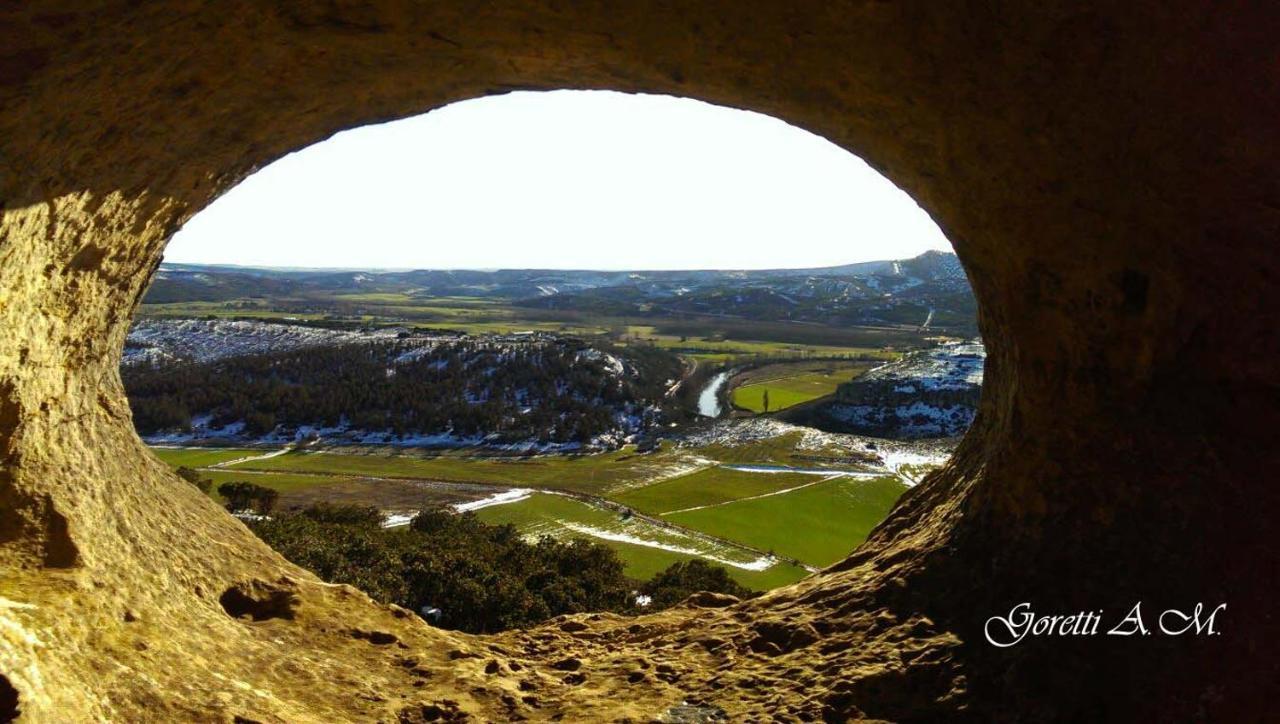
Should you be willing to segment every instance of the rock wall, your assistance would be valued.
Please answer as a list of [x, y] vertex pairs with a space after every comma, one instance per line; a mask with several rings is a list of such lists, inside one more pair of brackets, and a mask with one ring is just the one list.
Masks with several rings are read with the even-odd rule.
[[[1280, 20], [1275, 4], [814, 1], [419, 3], [402, 0], [319, 0], [269, 5], [241, 0], [47, 0], [0, 7], [0, 714], [39, 722], [95, 719], [313, 721], [450, 718], [650, 719], [683, 704], [749, 721], [778, 716], [912, 720], [1256, 720], [1269, 710], [1280, 672], [1268, 646], [1280, 633], [1270, 604], [1280, 570], [1273, 522], [1278, 516], [1279, 307], [1280, 81], [1274, 41]], [[746, 604], [711, 600], [634, 621], [594, 616], [485, 639], [447, 634], [292, 567], [149, 456], [132, 431], [117, 369], [129, 319], [174, 229], [260, 165], [345, 128], [420, 113], [452, 101], [518, 88], [604, 88], [677, 94], [773, 114], [856, 152], [914, 196], [949, 235], [973, 283], [989, 355], [981, 412], [951, 464], [916, 487], [850, 559], [815, 577]], [[1025, 600], [1041, 611], [1126, 610], [1139, 599], [1150, 609], [1227, 601], [1220, 637], [1075, 638], [994, 649], [982, 642], [981, 622]]]

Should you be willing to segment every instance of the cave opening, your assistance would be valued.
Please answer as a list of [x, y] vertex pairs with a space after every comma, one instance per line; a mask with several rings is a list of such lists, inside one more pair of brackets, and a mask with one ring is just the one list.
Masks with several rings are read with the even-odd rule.
[[[1, 668], [44, 674], [21, 683], [26, 718], [219, 718], [231, 708], [255, 719], [394, 719], [398, 713], [465, 711], [480, 719], [656, 717], [695, 697], [744, 720], [851, 718], [1086, 720], [1256, 720], [1269, 709], [1276, 663], [1259, 641], [1275, 640], [1277, 489], [1264, 484], [1276, 466], [1276, 328], [1266, 311], [1280, 306], [1275, 240], [1276, 96], [1272, 5], [1255, 4], [1212, 13], [1136, 4], [1095, 9], [1037, 4], [942, 7], [931, 3], [689, 4], [661, 8], [642, 2], [468, 6], [368, 0], [227, 13], [219, 4], [109, 3], [98, 9], [6, 7], [0, 14], [6, 41], [0, 90], [0, 200], [0, 460], [5, 465], [1, 520], [23, 522], [0, 542], [4, 597]], [[858, 154], [928, 208], [965, 260], [989, 353], [979, 413], [951, 463], [911, 490], [850, 559], [750, 602], [706, 600], [632, 623], [581, 615], [522, 634], [477, 638], [419, 626], [413, 613], [372, 604], [351, 588], [325, 585], [274, 553], [206, 496], [187, 489], [139, 443], [117, 368], [128, 325], [172, 233], [257, 168], [344, 129], [411, 116], [456, 101], [509, 90], [566, 87], [671, 93], [776, 115]], [[983, 645], [982, 621], [1026, 599], [1049, 611], [1230, 601], [1230, 624], [1216, 637], [1031, 642], [1008, 653]], [[295, 580], [300, 615], [247, 626], [228, 617], [216, 598], [238, 580]], [[531, 674], [571, 657], [582, 663], [573, 683], [546, 677], [521, 700], [508, 697]], [[153, 631], [144, 648], [116, 633], [133, 605]], [[353, 639], [355, 629], [392, 632], [412, 653]], [[46, 559], [47, 537], [65, 532], [78, 554]], [[101, 678], [102, 660], [139, 672], [118, 686]], [[349, 677], [394, 697], [365, 698], [333, 683]], [[316, 667], [276, 665], [283, 642]]]
[[[943, 465], [977, 413], [985, 356], [969, 279], [940, 229], [908, 195], [860, 159], [825, 139], [769, 116], [677, 97], [593, 91], [520, 92], [456, 103], [422, 116], [350, 130], [263, 167], [188, 221], [172, 238], [125, 342], [122, 373], [136, 428], [154, 453], [258, 530], [318, 505], [371, 505], [393, 528], [405, 528], [423, 511], [443, 509], [607, 547], [620, 557], [629, 578], [642, 582], [669, 565], [710, 565], [735, 593], [770, 590], [844, 559], [885, 516], [901, 494]], [[439, 593], [410, 595], [382, 587], [370, 593], [448, 624]], [[277, 549], [331, 581], [360, 582], [330, 562], [277, 538]], [[381, 474], [410, 480], [429, 494], [367, 483]], [[462, 492], [429, 479], [460, 476], [478, 487]], [[639, 607], [654, 605], [655, 593], [641, 586]], [[578, 496], [574, 505], [548, 502], [565, 492]], [[675, 603], [670, 591], [655, 595], [659, 606]], [[555, 467], [553, 480], [527, 466]], [[808, 520], [805, 536], [786, 533]]]
[[[363, 563], [336, 564], [275, 519], [301, 514], [324, 527], [383, 517], [383, 526], [429, 532], [414, 517], [440, 508], [564, 541], [585, 540], [619, 555], [638, 610], [670, 606], [699, 587], [742, 596], [783, 586], [845, 558], [890, 511], [899, 497], [945, 463], [977, 412], [984, 358], [970, 281], [939, 228], [909, 196], [844, 148], [768, 116], [677, 97], [560, 91], [478, 98], [398, 122], [350, 130], [263, 167], [177, 230], [125, 340], [122, 374], [138, 433], [154, 453], [298, 563], [332, 582], [366, 582]], [[498, 621], [460, 617], [452, 589], [416, 592], [380, 584], [368, 592], [448, 627], [491, 631]], [[475, 493], [430, 481], [453, 476], [480, 486]], [[370, 487], [360, 476], [393, 476], [405, 481]], [[334, 504], [376, 509], [376, 514], [334, 513]], [[233, 586], [220, 604], [244, 612]], [[617, 596], [603, 596], [592, 605], [618, 610]], [[544, 573], [519, 584], [544, 587]], [[557, 469], [553, 481], [531, 465]]]

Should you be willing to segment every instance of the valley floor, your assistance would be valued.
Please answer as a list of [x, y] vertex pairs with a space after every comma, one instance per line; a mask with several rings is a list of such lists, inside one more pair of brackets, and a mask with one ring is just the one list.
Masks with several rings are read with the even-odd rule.
[[387, 517], [387, 525], [404, 524], [419, 510], [445, 506], [474, 511], [484, 522], [515, 524], [526, 536], [585, 537], [617, 549], [631, 577], [645, 580], [676, 561], [699, 558], [722, 565], [742, 584], [759, 591], [787, 584], [845, 557], [888, 512], [900, 494], [950, 455], [951, 441], [900, 442], [825, 433], [764, 418], [714, 421], [690, 429], [642, 454], [633, 447], [587, 455], [502, 455], [486, 449], [431, 451], [381, 447], [318, 449], [152, 447], [154, 453], [171, 467], [193, 467], [218, 484], [242, 479], [280, 491], [280, 508], [302, 507], [319, 501], [376, 505]]

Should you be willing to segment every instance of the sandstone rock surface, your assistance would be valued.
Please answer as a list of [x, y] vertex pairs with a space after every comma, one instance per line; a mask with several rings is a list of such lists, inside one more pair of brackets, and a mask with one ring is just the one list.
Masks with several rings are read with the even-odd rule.
[[[293, 721], [505, 719], [630, 720], [723, 714], [732, 719], [1257, 720], [1272, 706], [1277, 683], [1277, 551], [1280, 383], [1280, 254], [1280, 68], [1274, 51], [1280, 13], [1274, 3], [950, 3], [855, 0], [648, 2], [309, 0], [291, 3], [184, 0], [49, 0], [0, 6], [0, 716], [33, 721]], [[788, 589], [728, 607], [689, 606], [634, 620], [600, 616], [492, 637], [454, 636], [296, 569], [150, 457], [133, 432], [117, 369], [128, 321], [174, 229], [256, 168], [344, 128], [421, 113], [449, 102], [519, 88], [603, 88], [676, 94], [777, 115], [859, 154], [914, 196], [947, 232], [972, 279], [989, 356], [980, 415], [952, 463], [920, 484], [851, 558]], [[982, 621], [1025, 600], [1044, 612], [1126, 610], [1139, 599], [1150, 609], [1227, 601], [1222, 636], [1053, 639], [997, 651], [982, 642]]]

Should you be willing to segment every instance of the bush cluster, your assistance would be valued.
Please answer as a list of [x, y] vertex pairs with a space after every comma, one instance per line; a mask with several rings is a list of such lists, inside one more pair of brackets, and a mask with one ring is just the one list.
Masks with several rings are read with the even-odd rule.
[[560, 541], [548, 536], [528, 543], [512, 525], [488, 526], [473, 515], [426, 510], [404, 528], [384, 529], [380, 512], [372, 507], [324, 504], [248, 524], [256, 534], [291, 561], [309, 569], [328, 582], [353, 584], [378, 600], [399, 605], [418, 613], [438, 609], [431, 622], [446, 628], [483, 633], [530, 625], [561, 614], [595, 611], [634, 612], [636, 591], [653, 598], [648, 610], [667, 607], [702, 589], [746, 597], [754, 594], [731, 580], [723, 569], [698, 561], [674, 565], [642, 585], [625, 577], [623, 564], [613, 549], [583, 540]]
[[251, 512], [263, 515], [271, 514], [280, 495], [276, 490], [248, 482], [229, 482], [219, 485], [217, 490], [219, 495], [225, 499], [227, 509], [232, 512]]

